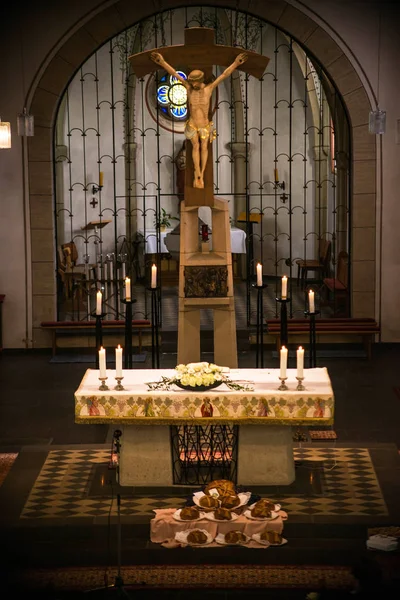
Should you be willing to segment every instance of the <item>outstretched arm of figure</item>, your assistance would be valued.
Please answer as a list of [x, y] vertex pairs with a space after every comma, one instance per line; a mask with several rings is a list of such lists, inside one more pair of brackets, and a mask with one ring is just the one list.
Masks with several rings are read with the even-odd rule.
[[157, 52], [152, 52], [150, 55], [151, 60], [157, 64], [162, 68], [163, 68], [171, 75], [177, 78], [187, 89], [190, 87], [186, 80], [180, 76], [174, 68], [166, 62], [161, 54]]
[[235, 69], [239, 66], [243, 64], [247, 60], [248, 56], [246, 53], [242, 53], [237, 56], [235, 60], [230, 66], [226, 68], [224, 72], [212, 82], [209, 86], [212, 89], [216, 88], [222, 81], [232, 74]]

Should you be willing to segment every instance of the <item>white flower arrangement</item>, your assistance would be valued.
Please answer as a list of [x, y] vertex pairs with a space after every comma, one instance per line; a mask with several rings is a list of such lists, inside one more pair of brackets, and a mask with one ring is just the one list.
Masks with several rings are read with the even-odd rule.
[[254, 382], [244, 381], [233, 381], [228, 377], [229, 369], [226, 367], [222, 367], [212, 363], [204, 362], [197, 363], [180, 364], [175, 367], [174, 376], [170, 378], [162, 376], [160, 381], [154, 382], [147, 382], [146, 384], [150, 390], [170, 390], [173, 384], [180, 386], [196, 389], [208, 387], [220, 382], [226, 384], [230, 390], [243, 391], [254, 391]]
[[197, 362], [199, 363], [180, 364], [175, 367], [175, 374], [173, 380], [180, 383], [182, 385], [191, 387], [210, 386], [215, 383], [225, 381], [226, 378], [223, 374], [223, 368], [212, 363], [204, 362]]

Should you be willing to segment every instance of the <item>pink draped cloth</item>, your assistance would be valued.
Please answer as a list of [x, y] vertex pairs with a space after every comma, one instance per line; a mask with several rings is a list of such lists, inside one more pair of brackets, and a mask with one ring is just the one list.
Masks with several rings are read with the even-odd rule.
[[[156, 515], [151, 521], [150, 525], [151, 533], [150, 538], [152, 542], [159, 543], [168, 548], [183, 547], [183, 544], [175, 540], [175, 534], [178, 532], [193, 529], [202, 529], [208, 531], [214, 539], [220, 533], [225, 534], [230, 531], [235, 530], [241, 531], [251, 538], [253, 534], [260, 533], [267, 529], [275, 531], [281, 535], [283, 531], [283, 523], [288, 517], [286, 512], [281, 510], [278, 517], [270, 521], [261, 521], [249, 519], [241, 514], [238, 519], [228, 522], [216, 522], [205, 518], [201, 520], [193, 522], [188, 522], [176, 521], [172, 515], [178, 510], [172, 507], [167, 509], [154, 509]], [[263, 548], [267, 547], [253, 540], [244, 547]], [[213, 542], [206, 547], [221, 546], [217, 543]]]

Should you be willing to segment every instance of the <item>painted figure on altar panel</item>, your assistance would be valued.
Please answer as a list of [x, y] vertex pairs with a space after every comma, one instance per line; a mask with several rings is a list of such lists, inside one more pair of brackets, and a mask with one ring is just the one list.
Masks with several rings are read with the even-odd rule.
[[212, 417], [213, 415], [213, 407], [211, 403], [209, 398], [205, 398], [202, 405], [200, 410], [201, 410], [202, 417]]
[[246, 53], [242, 53], [237, 56], [232, 64], [224, 70], [222, 74], [210, 83], [204, 84], [204, 72], [200, 70], [194, 70], [189, 73], [187, 80], [181, 77], [177, 71], [170, 65], [165, 60], [160, 52], [152, 52], [150, 56], [152, 60], [171, 75], [177, 78], [186, 89], [189, 109], [189, 118], [186, 123], [185, 130], [185, 137], [192, 143], [192, 155], [194, 167], [194, 174], [193, 187], [198, 188], [204, 188], [204, 176], [208, 155], [208, 144], [214, 140], [217, 134], [213, 122], [209, 120], [210, 104], [213, 90], [225, 79], [232, 74], [235, 69], [246, 61], [248, 57]]

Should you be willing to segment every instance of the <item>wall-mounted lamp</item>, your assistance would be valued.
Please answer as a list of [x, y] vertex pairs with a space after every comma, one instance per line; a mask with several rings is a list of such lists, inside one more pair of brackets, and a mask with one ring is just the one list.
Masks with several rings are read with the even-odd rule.
[[276, 167], [274, 170], [274, 190], [281, 189], [283, 193], [280, 196], [281, 201], [284, 203], [288, 200], [288, 196], [285, 192], [285, 181], [280, 182], [279, 179], [278, 169]]
[[92, 188], [92, 194], [97, 194], [102, 189], [103, 185], [104, 178], [104, 174], [101, 170], [99, 173], [99, 185], [97, 186], [93, 185]]
[[10, 122], [2, 122], [0, 117], [0, 149], [6, 149], [11, 148], [11, 129]]
[[378, 108], [376, 110], [370, 111], [369, 116], [369, 133], [376, 134], [380, 135], [385, 133], [386, 129], [386, 111], [383, 111]]
[[28, 113], [26, 108], [24, 108], [22, 113], [18, 114], [17, 119], [17, 132], [19, 136], [29, 137], [34, 136], [34, 117]]

